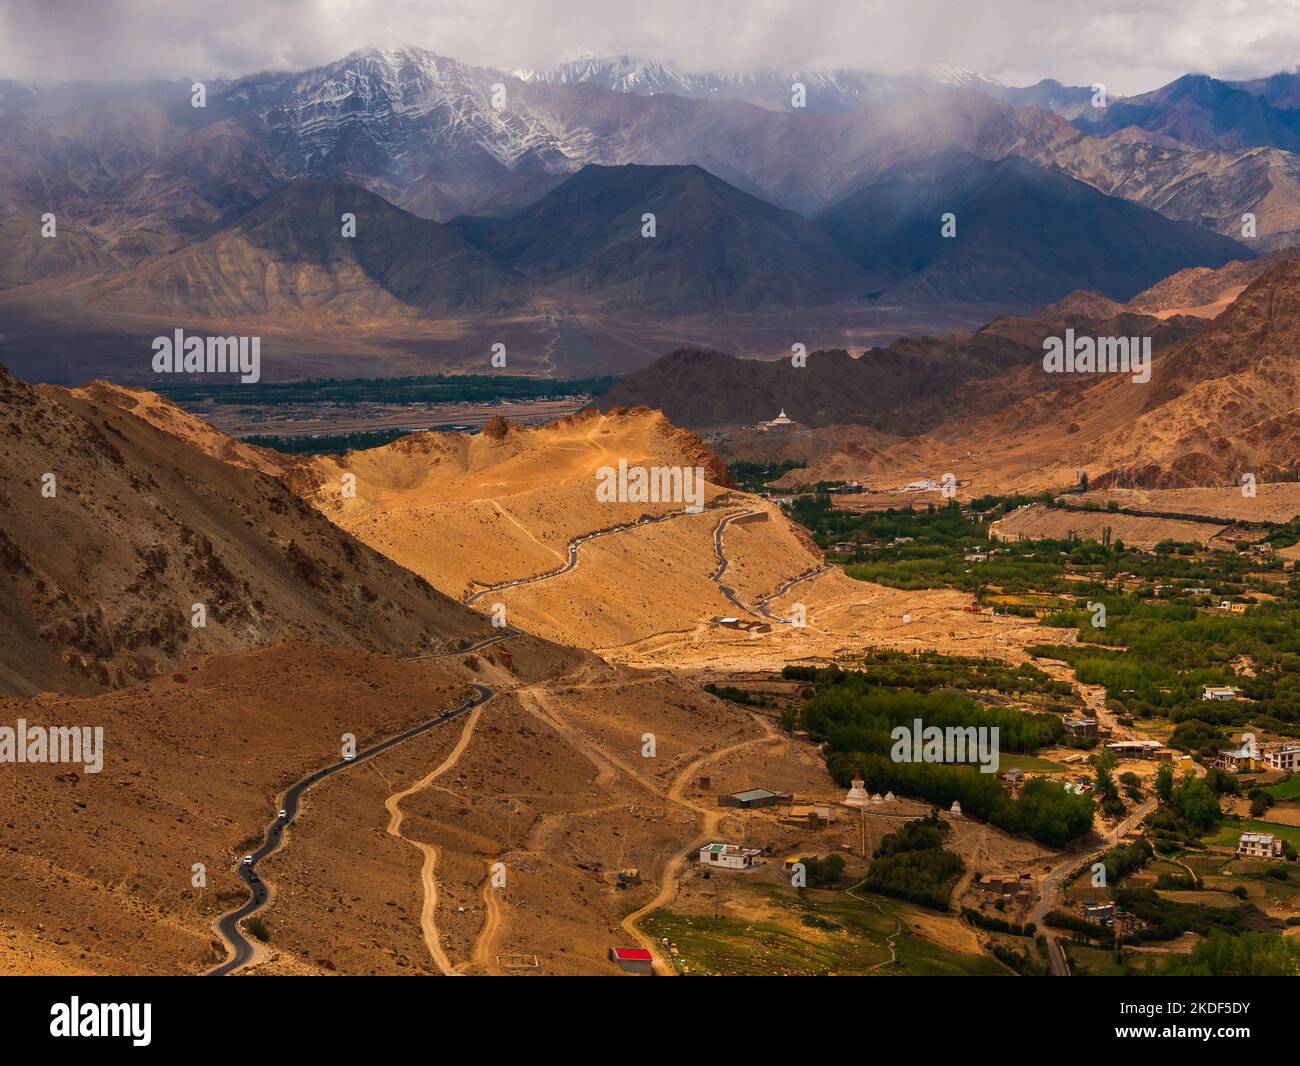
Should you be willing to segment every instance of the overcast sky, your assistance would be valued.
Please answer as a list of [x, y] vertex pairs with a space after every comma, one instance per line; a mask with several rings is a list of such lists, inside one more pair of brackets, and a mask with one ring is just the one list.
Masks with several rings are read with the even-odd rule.
[[687, 70], [768, 68], [786, 72], [849, 67], [896, 73], [924, 70], [946, 61], [979, 70], [1010, 84], [1027, 84], [1047, 75], [1072, 84], [1105, 83], [1111, 92], [1131, 94], [1153, 88], [1189, 71], [1236, 79], [1295, 69], [1300, 60], [1300, 0], [786, 0], [215, 0], [0, 0], [0, 76], [34, 81], [197, 77], [317, 66], [361, 47], [419, 46], [471, 63], [505, 68], [548, 67], [580, 54], [633, 54], [673, 62]]

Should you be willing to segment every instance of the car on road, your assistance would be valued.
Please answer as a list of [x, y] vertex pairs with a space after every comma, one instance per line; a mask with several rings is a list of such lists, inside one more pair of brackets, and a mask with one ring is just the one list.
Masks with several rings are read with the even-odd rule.
[[286, 809], [280, 809], [278, 813], [278, 818], [282, 820], [287, 819], [287, 813]]
[[260, 879], [255, 871], [250, 871], [249, 878], [248, 877], [249, 882], [255, 884], [259, 883]]
[[445, 719], [451, 717], [453, 713], [453, 711], [449, 709], [444, 709], [440, 711], [439, 718]]
[[356, 757], [355, 754], [348, 754], [344, 756], [344, 762], [349, 762], [354, 761]]
[[253, 861], [251, 855], [245, 855], [242, 861], [244, 866], [251, 866]]

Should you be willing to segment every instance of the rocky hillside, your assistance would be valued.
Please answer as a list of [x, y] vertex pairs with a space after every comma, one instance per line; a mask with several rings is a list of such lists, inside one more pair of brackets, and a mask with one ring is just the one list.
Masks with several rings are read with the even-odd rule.
[[[239, 650], [291, 638], [401, 655], [487, 631], [480, 619], [340, 530], [271, 476], [233, 466], [183, 442], [100, 396], [34, 388], [0, 371], [0, 692], [23, 694], [44, 690], [86, 691], [130, 685], [205, 653]], [[206, 625], [195, 628], [195, 604], [202, 605]]]

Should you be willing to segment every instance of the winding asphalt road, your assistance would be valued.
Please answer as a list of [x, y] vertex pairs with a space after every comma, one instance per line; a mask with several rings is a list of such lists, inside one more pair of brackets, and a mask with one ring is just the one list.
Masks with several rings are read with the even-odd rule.
[[770, 620], [785, 624], [792, 624], [790, 619], [782, 618], [771, 613], [767, 609], [767, 604], [783, 595], [796, 585], [815, 578], [829, 571], [832, 567], [826, 565], [798, 576], [788, 581], [774, 592], [763, 597], [756, 603], [755, 610], [761, 615]]
[[739, 600], [734, 589], [722, 583], [721, 578], [728, 569], [729, 561], [726, 557], [723, 542], [723, 535], [727, 526], [734, 521], [766, 513], [758, 510], [751, 510], [742, 513], [729, 515], [720, 520], [714, 531], [715, 554], [720, 564], [712, 576], [712, 580], [718, 583], [720, 589], [726, 598], [741, 611], [747, 614], [755, 613]]
[[[254, 949], [239, 927], [242, 921], [264, 908], [269, 900], [268, 886], [256, 873], [258, 864], [282, 846], [287, 826], [292, 823], [297, 814], [301, 797], [312, 785], [347, 768], [361, 763], [404, 742], [461, 716], [492, 698], [495, 693], [490, 687], [475, 683], [476, 696], [445, 715], [441, 712], [434, 718], [360, 752], [351, 761], [341, 761], [307, 776], [290, 787], [284, 795], [280, 806], [287, 813], [285, 818], [276, 818], [268, 828], [263, 844], [252, 854], [252, 865], [239, 864], [238, 873], [249, 889], [251, 897], [243, 906], [221, 917], [218, 922], [218, 930], [233, 950], [227, 961], [207, 972], [206, 976], [225, 976], [247, 965], [253, 957]], [[454, 654], [463, 654], [505, 638], [512, 633], [495, 636]]]

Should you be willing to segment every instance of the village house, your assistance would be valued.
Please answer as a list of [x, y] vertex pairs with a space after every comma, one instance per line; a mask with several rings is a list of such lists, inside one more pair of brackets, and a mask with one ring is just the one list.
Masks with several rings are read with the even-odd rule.
[[1293, 746], [1288, 745], [1264, 752], [1264, 762], [1266, 767], [1272, 770], [1288, 772], [1295, 772], [1300, 771], [1300, 746]]
[[711, 843], [701, 848], [699, 854], [699, 862], [701, 866], [720, 869], [743, 870], [750, 869], [759, 864], [758, 858], [761, 853], [759, 849], [744, 847], [740, 845], [721, 843]]
[[1230, 687], [1206, 687], [1203, 692], [1203, 700], [1235, 700], [1241, 698], [1242, 690]]
[[854, 480], [843, 485], [831, 486], [826, 490], [829, 495], [843, 495], [864, 494], [869, 492], [869, 489], [858, 481]]
[[813, 829], [828, 827], [838, 821], [838, 815], [834, 808], [828, 804], [793, 804], [787, 815], [787, 821]]
[[1127, 740], [1109, 743], [1105, 746], [1114, 752], [1119, 759], [1137, 759], [1150, 760], [1156, 758], [1156, 753], [1164, 747], [1160, 742], [1151, 740]]
[[1084, 738], [1096, 738], [1098, 734], [1098, 721], [1093, 718], [1070, 718], [1064, 720], [1064, 725], [1067, 732], [1072, 736]]
[[1237, 773], [1258, 771], [1262, 764], [1259, 753], [1254, 748], [1242, 747], [1241, 748], [1221, 751], [1213, 763], [1216, 767]]
[[1282, 858], [1284, 854], [1282, 840], [1273, 834], [1248, 832], [1241, 834], [1237, 849], [1237, 855], [1242, 856], [1269, 859]]
[[755, 619], [742, 619], [738, 617], [715, 617], [713, 621], [715, 625], [734, 630], [752, 633], [766, 633], [771, 632], [771, 624]]

